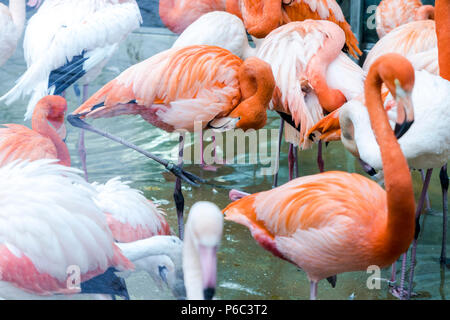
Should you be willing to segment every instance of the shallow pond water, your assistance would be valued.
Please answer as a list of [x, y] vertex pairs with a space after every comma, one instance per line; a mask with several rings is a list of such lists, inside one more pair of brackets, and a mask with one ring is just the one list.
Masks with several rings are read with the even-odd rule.
[[[304, 273], [291, 264], [273, 256], [258, 245], [245, 227], [226, 221], [223, 240], [219, 253], [217, 299], [309, 299], [309, 283]], [[90, 181], [104, 182], [113, 177], [120, 176], [125, 180], [132, 181], [132, 186], [143, 191], [145, 196], [157, 203], [166, 211], [168, 220], [173, 229], [177, 230], [176, 214], [173, 199], [174, 178], [159, 165], [140, 154], [99, 136], [86, 132], [87, 163]], [[442, 210], [440, 186], [437, 171], [432, 178], [429, 193], [432, 209], [423, 216], [422, 231], [419, 241], [414, 292], [418, 293], [418, 299], [446, 299], [450, 294], [450, 270], [441, 268], [438, 262], [440, 251], [442, 224]], [[198, 164], [186, 165], [186, 169], [221, 187], [206, 185], [197, 188], [183, 185], [186, 213], [195, 201], [208, 200], [223, 208], [229, 203], [228, 190], [234, 188], [251, 193], [271, 189], [272, 175], [261, 175], [262, 164], [234, 164], [219, 166], [217, 172], [202, 171]], [[143, 28], [129, 36], [89, 90], [91, 94], [129, 66], [169, 47], [176, 37], [166, 30]], [[177, 133], [169, 134], [152, 126], [137, 116], [124, 116], [112, 119], [101, 119], [94, 121], [97, 126], [122, 137], [145, 149], [163, 157], [175, 160], [178, 147], [178, 137]], [[366, 282], [370, 275], [362, 271], [338, 275], [337, 287], [333, 289], [326, 281], [319, 282], [318, 299], [395, 299], [388, 291], [387, 282], [382, 282], [380, 289], [368, 289]], [[345, 150], [340, 142], [334, 142], [324, 149], [325, 169], [363, 173], [357, 161]], [[174, 299], [167, 290], [160, 291], [145, 273], [136, 273], [126, 280], [133, 299]], [[26, 68], [20, 45], [15, 54], [0, 70], [0, 93], [4, 94]], [[19, 101], [9, 106], [0, 104], [0, 123], [23, 123], [26, 101]], [[299, 153], [299, 170], [301, 176], [318, 173], [316, 162], [317, 147]], [[78, 130], [68, 125], [67, 143], [71, 153], [73, 167], [80, 167], [77, 152]], [[279, 177], [279, 183], [287, 182], [287, 145], [283, 143], [282, 147]], [[68, 89], [67, 96], [70, 112], [79, 105], [80, 98], [76, 96], [73, 89]], [[279, 119], [276, 114], [270, 112], [266, 129], [278, 129]], [[421, 185], [420, 174], [413, 171], [414, 187], [417, 198]], [[390, 278], [390, 268], [382, 271], [382, 278]], [[271, 149], [267, 146], [269, 154]]]

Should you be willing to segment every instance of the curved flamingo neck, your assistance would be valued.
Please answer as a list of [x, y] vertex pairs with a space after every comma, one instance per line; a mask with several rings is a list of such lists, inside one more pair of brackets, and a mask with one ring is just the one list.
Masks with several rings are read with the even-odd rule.
[[381, 88], [383, 81], [380, 75], [380, 67], [384, 60], [393, 59], [393, 56], [387, 56], [376, 61], [368, 73], [365, 84], [365, 99], [370, 119], [371, 125], [375, 135], [376, 140], [380, 148], [382, 163], [384, 172], [388, 211], [387, 224], [385, 231], [381, 235], [380, 245], [382, 243], [381, 253], [385, 259], [394, 259], [407, 250], [414, 236], [415, 224], [415, 203], [412, 185], [412, 181], [407, 162], [400, 148], [400, 146], [389, 124], [387, 115], [383, 107], [381, 92]]
[[38, 105], [35, 110], [32, 119], [32, 129], [37, 132], [41, 135], [46, 137], [50, 139], [53, 143], [57, 151], [57, 157], [60, 161], [58, 162], [63, 165], [69, 166], [71, 165], [70, 156], [67, 146], [62, 140], [55, 129], [48, 123], [47, 116], [47, 112], [46, 108]]
[[430, 19], [433, 20], [434, 18], [435, 12], [435, 8], [431, 5], [424, 5], [420, 7], [419, 8], [416, 12], [416, 20], [426, 20]]
[[165, 0], [159, 2], [159, 14], [161, 19], [168, 29], [178, 34], [182, 32], [194, 21], [204, 14], [213, 11], [225, 11], [226, 5], [226, 0]]
[[450, 0], [436, 0], [435, 7], [435, 13], [436, 31], [438, 42], [438, 51], [439, 63], [440, 75], [441, 77], [450, 81]]

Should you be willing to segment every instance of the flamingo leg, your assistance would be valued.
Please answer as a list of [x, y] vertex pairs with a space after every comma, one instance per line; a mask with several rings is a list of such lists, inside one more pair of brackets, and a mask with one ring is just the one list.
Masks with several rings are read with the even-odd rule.
[[284, 127], [284, 120], [280, 118], [280, 125], [278, 137], [278, 147], [277, 152], [276, 167], [277, 169], [274, 175], [272, 188], [273, 188], [277, 187], [278, 183], [278, 175], [280, 159], [281, 147], [283, 133]]
[[[408, 300], [411, 296], [413, 280], [415, 267], [416, 259], [417, 240], [420, 232], [420, 215], [422, 211], [424, 205], [425, 199], [427, 192], [433, 169], [428, 169], [426, 173], [425, 180], [423, 184], [422, 190], [416, 210], [416, 230], [411, 252], [411, 260], [409, 280], [409, 284], [408, 289], [407, 296]], [[402, 269], [402, 273], [407, 271]]]
[[448, 210], [448, 197], [449, 181], [449, 177], [447, 171], [447, 164], [441, 168], [440, 175], [440, 180], [442, 192], [443, 204], [443, 225], [442, 246], [440, 260], [441, 265], [446, 265], [450, 264], [450, 262], [446, 256], [446, 240], [448, 221], [448, 216], [447, 218]]
[[396, 262], [398, 261], [395, 261], [392, 265], [391, 270], [391, 274], [390, 283], [395, 283], [396, 281]]
[[293, 178], [294, 160], [295, 162], [294, 151], [294, 147], [291, 143], [289, 146], [288, 159], [289, 178], [289, 180], [290, 182]]
[[[85, 144], [84, 140], [85, 132], [82, 128], [79, 133], [78, 146], [78, 153], [80, 158], [82, 169], [84, 173], [85, 180], [88, 181], [88, 176], [86, 160], [86, 151]], [[84, 103], [88, 98], [88, 85], [86, 84], [87, 85], [83, 85], [83, 92], [82, 103]]]
[[[426, 196], [426, 209], [429, 210], [431, 209], [430, 201], [429, 196], [427, 191]], [[419, 170], [421, 175], [422, 181], [423, 183], [425, 180], [425, 175], [423, 170], [421, 169]]]
[[318, 282], [312, 281], [310, 281], [310, 300], [316, 300], [317, 296], [317, 294]]
[[[179, 232], [179, 238], [183, 241], [184, 231], [184, 223], [183, 219], [184, 203], [184, 197], [182, 193], [181, 186], [181, 180], [178, 176], [176, 179], [174, 193], [174, 199], [176, 207], [178, 224]], [[179, 145], [178, 166], [181, 168], [183, 164], [183, 158], [184, 138], [184, 134], [180, 134], [179, 141]]]
[[322, 140], [319, 140], [318, 145], [318, 151], [317, 162], [319, 170], [321, 173], [324, 172], [324, 163], [322, 155]]

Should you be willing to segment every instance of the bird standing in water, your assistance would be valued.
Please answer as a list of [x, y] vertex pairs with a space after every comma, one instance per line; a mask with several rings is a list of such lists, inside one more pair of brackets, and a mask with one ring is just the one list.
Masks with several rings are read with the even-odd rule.
[[386, 54], [373, 64], [365, 82], [365, 94], [372, 127], [381, 150], [385, 179], [386, 191], [373, 181], [360, 175], [334, 171], [298, 178], [272, 190], [249, 195], [228, 205], [223, 211], [226, 219], [242, 224], [248, 227], [256, 241], [273, 254], [298, 266], [306, 272], [311, 284], [310, 298], [316, 299], [318, 281], [343, 272], [365, 270], [372, 265], [383, 267], [390, 265], [409, 247], [414, 236], [415, 224], [415, 207], [411, 176], [408, 166], [393, 132], [382, 104], [381, 85], [385, 83], [407, 114], [397, 136], [404, 134], [407, 129], [406, 122], [413, 118], [410, 102], [410, 97], [414, 82], [414, 70], [409, 62], [400, 55]]
[[[270, 66], [266, 62], [254, 57], [243, 60], [222, 48], [212, 46], [201, 45], [169, 49], [129, 68], [103, 87], [70, 115], [67, 119], [71, 124], [91, 131], [93, 127], [84, 122], [82, 118], [114, 117], [120, 115], [140, 115], [148, 122], [168, 132], [180, 131], [180, 147], [178, 166], [147, 153], [136, 146], [132, 148], [156, 160], [177, 176], [174, 194], [179, 227], [179, 236], [183, 237], [183, 214], [184, 200], [181, 190], [181, 180], [194, 184], [200, 179], [182, 170], [184, 135], [183, 130], [192, 132], [197, 122], [202, 128], [209, 126], [218, 130], [227, 130], [237, 128], [245, 130], [262, 128], [266, 124], [267, 116], [266, 111], [274, 89], [274, 80]], [[111, 134], [103, 134], [111, 139]], [[116, 139], [119, 143], [124, 141]]]

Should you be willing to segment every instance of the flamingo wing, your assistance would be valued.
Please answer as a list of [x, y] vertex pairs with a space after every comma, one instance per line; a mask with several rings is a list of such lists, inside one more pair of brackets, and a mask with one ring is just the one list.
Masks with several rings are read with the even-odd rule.
[[[0, 168], [0, 204], [2, 208], [0, 216], [0, 267], [1, 281], [10, 283], [27, 292], [42, 295], [61, 293], [75, 293], [67, 285], [68, 267], [79, 271], [80, 281], [85, 281], [104, 272], [111, 266], [123, 271], [133, 267], [130, 261], [124, 257], [115, 245], [103, 214], [93, 201], [95, 190], [78, 175], [79, 170], [55, 164], [52, 160], [45, 159], [32, 162], [14, 162]], [[84, 189], [77, 186], [83, 185]], [[39, 187], [39, 193], [35, 192]]]
[[[364, 257], [365, 248], [383, 232], [387, 222], [387, 212], [386, 193], [378, 184], [360, 175], [334, 171], [315, 175], [297, 178], [277, 188], [245, 197], [228, 205], [223, 211], [226, 219], [242, 224], [248, 227], [256, 240], [264, 247], [273, 253], [297, 265], [306, 271], [311, 279], [319, 280], [345, 271], [362, 269], [367, 261]], [[371, 251], [367, 250], [367, 259]], [[346, 270], [341, 269], [344, 265]]]
[[376, 22], [376, 28], [378, 36], [381, 38], [394, 29], [399, 26], [413, 21], [415, 20], [415, 15], [417, 10], [422, 4], [420, 0], [382, 0], [376, 10], [375, 18]]
[[[45, 1], [37, 13], [29, 20], [24, 39], [24, 53], [28, 68], [10, 91], [0, 98], [9, 104], [16, 100], [21, 96], [33, 94], [28, 106], [26, 117], [31, 117], [34, 106], [38, 100], [52, 91], [61, 92], [63, 88], [59, 88], [63, 84], [67, 86], [79, 79], [99, 64], [103, 63], [110, 57], [117, 47], [117, 43], [121, 42], [131, 31], [139, 27], [142, 20], [139, 9], [135, 1], [123, 1], [115, 3], [108, 0], [94, 1], [87, 0], [73, 1], [55, 0], [51, 1]], [[49, 84], [49, 79], [52, 71], [64, 68], [65, 73], [54, 75]], [[56, 88], [49, 90], [49, 86]]]
[[350, 26], [346, 21], [343, 13], [338, 3], [334, 0], [294, 0], [288, 5], [283, 5], [283, 10], [287, 13], [283, 15], [284, 24], [293, 21], [302, 21], [307, 19], [322, 20], [327, 20], [336, 23], [344, 30], [346, 38], [346, 45], [350, 54], [356, 58], [362, 53], [358, 47], [358, 41], [352, 31]]
[[123, 114], [140, 114], [148, 121], [166, 130], [180, 129], [193, 130], [195, 121], [201, 121], [204, 125], [216, 117], [226, 115], [240, 102], [240, 94], [238, 73], [242, 60], [225, 49], [213, 46], [200, 45], [180, 48], [173, 48], [162, 52], [148, 59], [129, 68], [102, 88], [72, 113], [94, 118], [103, 117], [110, 117]]
[[[435, 22], [432, 20], [422, 20], [408, 23], [400, 26], [390, 32], [376, 43], [367, 56], [362, 69], [367, 72], [374, 61], [382, 55], [390, 52], [394, 52], [400, 54], [409, 59], [413, 55], [433, 49], [437, 47], [437, 40], [435, 26]], [[432, 72], [436, 69], [434, 66], [428, 71]]]
[[58, 159], [56, 147], [50, 139], [40, 135], [40, 134], [24, 126], [15, 124], [4, 124], [5, 128], [0, 128], [0, 166], [18, 159], [22, 159], [35, 160], [47, 158], [48, 159]]
[[129, 187], [129, 182], [122, 182], [119, 176], [108, 181], [104, 184], [93, 184], [98, 193], [94, 201], [107, 216], [108, 224], [116, 241], [123, 242], [129, 242], [147, 238], [157, 235], [171, 235], [170, 227], [164, 216], [164, 212], [156, 206], [153, 202], [149, 200], [138, 190]]

